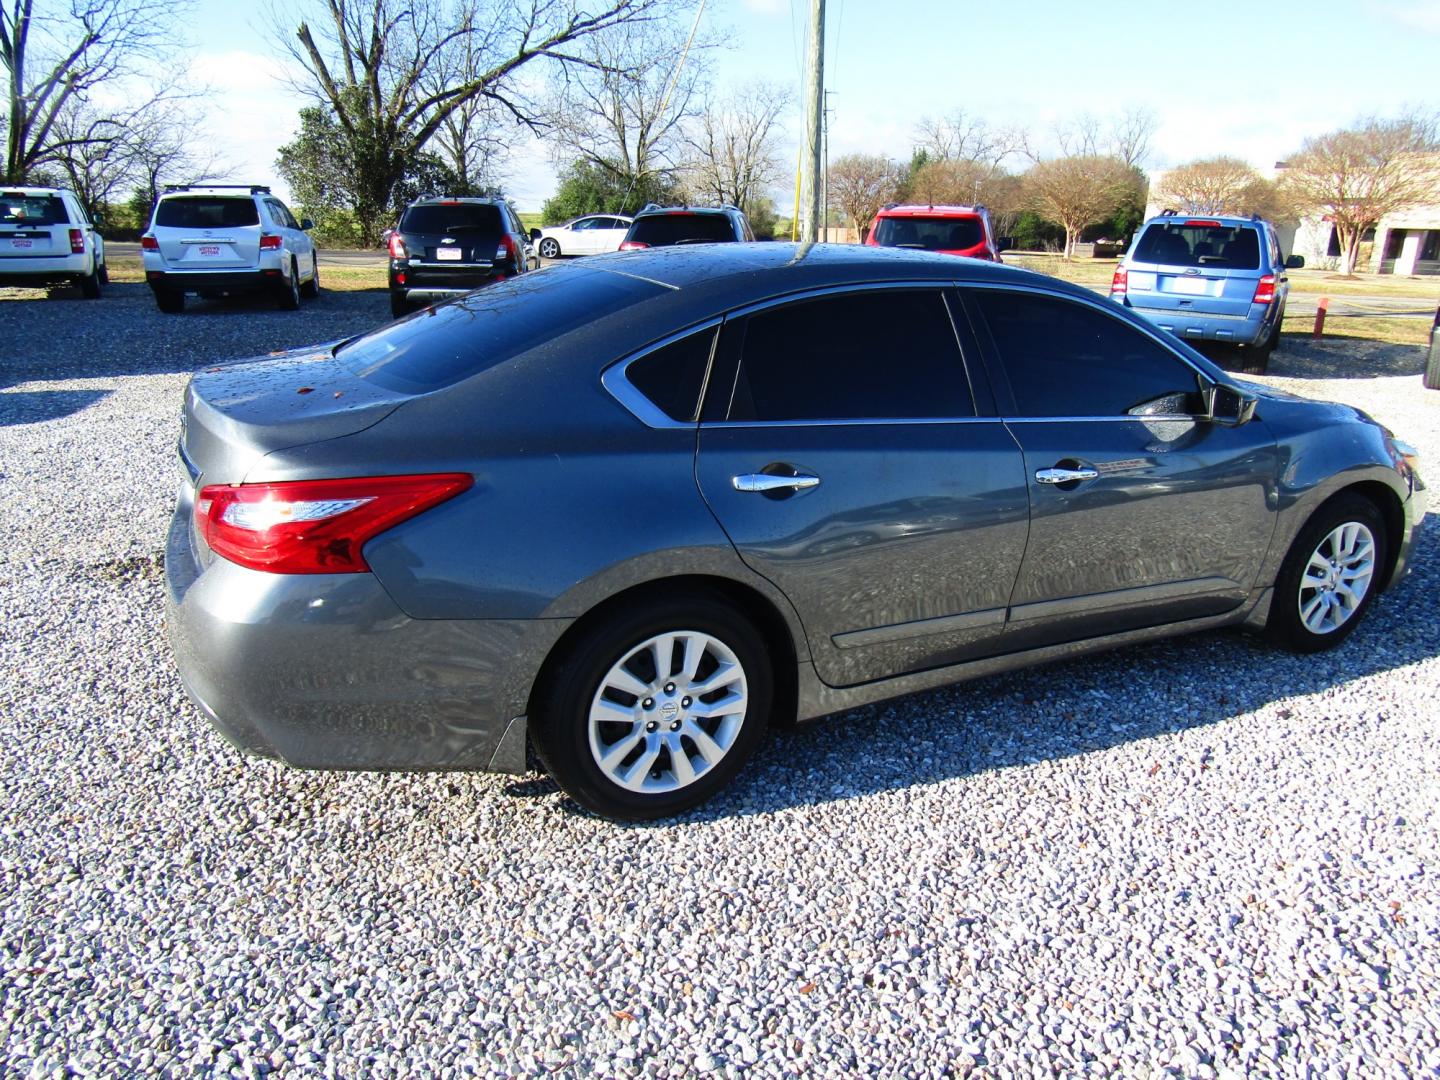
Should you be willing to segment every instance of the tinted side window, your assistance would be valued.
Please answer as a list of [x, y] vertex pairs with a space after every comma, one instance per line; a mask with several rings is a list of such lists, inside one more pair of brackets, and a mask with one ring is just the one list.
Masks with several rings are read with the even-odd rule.
[[655, 350], [631, 363], [626, 370], [627, 379], [670, 418], [682, 422], [694, 422], [697, 417], [700, 395], [717, 328], [712, 327]]
[[953, 327], [941, 293], [934, 290], [881, 290], [868, 293], [843, 293], [757, 313], [745, 320], [743, 352], [729, 415], [730, 420], [786, 421], [832, 419], [938, 418], [974, 416], [974, 403]]
[[1114, 317], [1077, 302], [1025, 293], [977, 289], [970, 295], [986, 320], [1015, 397], [1019, 417], [1124, 416], [1162, 398], [1184, 395], [1182, 408], [1167, 406], [1166, 411], [1198, 412], [1198, 381], [1194, 371], [1146, 335]]

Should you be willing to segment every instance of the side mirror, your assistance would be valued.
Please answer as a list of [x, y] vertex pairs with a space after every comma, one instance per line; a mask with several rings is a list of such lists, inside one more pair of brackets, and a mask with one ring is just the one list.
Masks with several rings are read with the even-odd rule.
[[1226, 384], [1216, 384], [1205, 392], [1206, 410], [1206, 418], [1217, 424], [1237, 427], [1246, 424], [1253, 418], [1257, 405], [1256, 398]]
[[529, 232], [529, 237], [532, 242], [538, 242], [542, 236], [540, 228], [532, 228]]
[[92, 227], [98, 230], [104, 226], [104, 220], [102, 216], [97, 214], [91, 216], [91, 223]]
[[315, 225], [312, 219], [306, 218], [302, 218], [299, 223], [301, 231], [308, 231], [313, 229]]
[[1284, 265], [1285, 269], [1299, 269], [1305, 267], [1305, 260], [1303, 256], [1295, 255], [1291, 255], [1285, 259]]

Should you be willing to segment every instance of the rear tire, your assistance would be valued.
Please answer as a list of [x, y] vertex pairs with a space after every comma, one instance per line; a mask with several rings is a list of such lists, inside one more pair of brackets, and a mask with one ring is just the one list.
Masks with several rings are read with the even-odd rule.
[[282, 310], [292, 311], [300, 308], [300, 285], [297, 265], [292, 257], [289, 280], [282, 280], [277, 298], [277, 306]]
[[601, 618], [547, 667], [530, 705], [534, 748], [547, 771], [576, 802], [596, 813], [615, 820], [640, 821], [675, 815], [708, 800], [731, 781], [761, 742], [774, 696], [770, 655], [761, 636], [749, 622], [717, 597], [697, 593], [627, 606]]
[[90, 274], [81, 277], [77, 280], [83, 299], [99, 299], [102, 294], [102, 282], [100, 274], [100, 267], [95, 267]]
[[401, 318], [410, 313], [413, 309], [411, 304], [405, 298], [402, 294], [396, 293], [392, 293], [390, 299], [390, 307], [393, 318]]
[[311, 279], [300, 286], [300, 292], [307, 299], [317, 299], [320, 293], [320, 281], [318, 271], [318, 256], [312, 253], [312, 274]]
[[1380, 578], [1387, 563], [1389, 541], [1380, 512], [1372, 502], [1357, 494], [1341, 494], [1321, 507], [1299, 533], [1278, 574], [1266, 632], [1276, 644], [1297, 653], [1314, 653], [1340, 645], [1364, 618], [1379, 587]]
[[178, 314], [183, 312], [185, 304], [185, 293], [177, 290], [164, 289], [155, 291], [155, 297], [157, 306], [161, 312], [168, 314]]
[[1440, 332], [1432, 331], [1432, 339], [1428, 359], [1423, 378], [1423, 385], [1430, 389], [1440, 389]]
[[108, 285], [110, 282], [108, 271], [108, 264], [102, 262], [98, 270], [98, 275], [102, 285]]

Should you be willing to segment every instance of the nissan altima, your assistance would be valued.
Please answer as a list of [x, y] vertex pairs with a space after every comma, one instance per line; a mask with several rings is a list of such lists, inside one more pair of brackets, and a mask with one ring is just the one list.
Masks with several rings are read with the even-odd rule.
[[1303, 653], [1340, 645], [1380, 592], [1402, 576], [1426, 496], [1413, 451], [1355, 408], [1294, 398], [1235, 379], [1171, 336], [1088, 291], [1008, 266], [884, 248], [745, 244], [626, 253], [526, 274], [342, 342], [199, 372], [187, 386], [181, 426], [179, 499], [166, 549], [169, 631], [184, 684], [200, 709], [238, 748], [309, 768], [526, 770], [530, 751], [577, 803], [618, 820], [669, 816], [711, 797], [738, 773], [770, 726], [978, 676], [1185, 632], [1241, 626]]

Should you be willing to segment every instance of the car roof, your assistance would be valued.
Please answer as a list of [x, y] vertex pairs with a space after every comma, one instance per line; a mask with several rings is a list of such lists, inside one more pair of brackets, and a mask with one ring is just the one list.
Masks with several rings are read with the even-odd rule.
[[1271, 226], [1269, 222], [1257, 216], [1250, 216], [1200, 213], [1171, 213], [1156, 216], [1146, 220], [1145, 225], [1156, 223], [1185, 224], [1192, 221], [1213, 222], [1223, 225]]
[[40, 187], [24, 185], [10, 185], [0, 184], [0, 195], [13, 196], [17, 194], [28, 197], [48, 195], [75, 195], [70, 189], [54, 187]]
[[948, 205], [937, 204], [933, 205], [908, 204], [885, 207], [878, 212], [878, 217], [923, 215], [927, 216], [942, 215], [966, 215], [977, 216], [986, 208], [974, 206]]
[[473, 204], [490, 205], [501, 205], [505, 200], [496, 198], [472, 196], [442, 196], [426, 196], [413, 201], [409, 206], [430, 205]]
[[801, 244], [781, 242], [752, 242], [660, 247], [587, 258], [583, 266], [647, 280], [723, 308], [787, 293], [837, 285], [900, 281], [996, 281], [1019, 285], [1044, 283], [1049, 287], [1094, 299], [1094, 293], [1030, 271], [986, 261], [905, 249], [846, 244]]
[[737, 212], [737, 208], [727, 207], [673, 206], [667, 207], [648, 207], [636, 213], [635, 218], [651, 216], [696, 214], [719, 215], [728, 215]]

